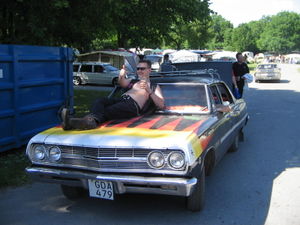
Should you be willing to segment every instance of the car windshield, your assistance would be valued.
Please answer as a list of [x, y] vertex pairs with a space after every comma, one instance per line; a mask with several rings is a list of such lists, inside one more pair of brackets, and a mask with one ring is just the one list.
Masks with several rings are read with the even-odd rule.
[[208, 113], [208, 106], [205, 88], [204, 85], [194, 84], [159, 84], [161, 88], [165, 101], [165, 107], [164, 112], [193, 113]]
[[110, 65], [104, 65], [105, 69], [108, 71], [118, 71], [118, 69], [117, 68]]
[[276, 64], [261, 64], [263, 65], [259, 65], [258, 68], [259, 69], [273, 69], [277, 67]]

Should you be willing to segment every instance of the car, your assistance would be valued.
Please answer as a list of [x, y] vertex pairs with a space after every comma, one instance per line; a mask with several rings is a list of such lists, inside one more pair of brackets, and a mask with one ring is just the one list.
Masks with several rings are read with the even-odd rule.
[[[29, 141], [26, 151], [32, 165], [26, 168], [27, 173], [35, 180], [60, 184], [63, 194], [68, 198], [74, 200], [88, 192], [90, 197], [114, 200], [115, 195], [129, 193], [170, 195], [181, 196], [185, 197], [187, 210], [196, 211], [203, 209], [205, 200], [205, 176], [210, 175], [216, 165], [228, 151], [234, 152], [238, 150], [240, 141], [244, 138], [244, 129], [248, 120], [248, 115], [246, 103], [243, 99], [235, 99], [227, 85], [216, 76], [205, 70], [175, 74], [151, 77], [152, 82], [160, 86], [165, 100], [165, 106], [164, 110], [159, 110], [149, 104], [147, 109], [143, 109], [143, 114], [130, 119], [108, 121], [93, 130], [64, 131], [59, 125], [38, 134]], [[117, 87], [110, 96], [118, 95]]]
[[281, 77], [281, 70], [276, 63], [264, 63], [257, 65], [254, 75], [256, 83], [262, 80], [267, 80], [280, 81]]
[[159, 69], [162, 62], [163, 56], [161, 55], [145, 55], [143, 59], [146, 60], [152, 61], [151, 62], [151, 69], [152, 71], [157, 72]]
[[110, 64], [105, 63], [93, 62], [76, 62], [78, 63], [73, 63], [73, 84], [77, 86], [78, 85], [89, 84], [110, 85], [116, 85], [118, 82], [118, 77], [120, 70]]

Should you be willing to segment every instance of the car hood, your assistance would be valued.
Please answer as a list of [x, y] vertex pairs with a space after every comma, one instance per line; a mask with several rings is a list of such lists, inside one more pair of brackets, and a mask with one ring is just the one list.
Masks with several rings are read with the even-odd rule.
[[134, 118], [127, 120], [120, 120], [110, 121], [93, 130], [73, 131], [65, 131], [59, 126], [47, 130], [35, 136], [30, 142], [58, 145], [77, 146], [99, 148], [137, 148], [160, 149], [179, 149], [191, 152], [195, 156], [200, 155], [211, 137], [205, 137], [204, 139], [198, 138], [214, 121], [213, 117], [200, 115], [194, 116], [184, 116], [162, 115], [154, 115], [145, 117], [143, 116]]

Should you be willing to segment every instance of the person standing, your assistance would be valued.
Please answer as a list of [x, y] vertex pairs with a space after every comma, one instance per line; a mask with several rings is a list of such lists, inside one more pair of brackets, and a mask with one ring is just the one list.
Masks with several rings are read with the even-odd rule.
[[236, 55], [237, 62], [233, 63], [232, 67], [233, 75], [233, 87], [234, 89], [238, 89], [239, 93], [239, 97], [242, 98], [243, 94], [244, 84], [245, 86], [245, 81], [243, 77], [242, 76], [248, 73], [249, 73], [249, 69], [242, 54], [243, 53], [238, 52]]

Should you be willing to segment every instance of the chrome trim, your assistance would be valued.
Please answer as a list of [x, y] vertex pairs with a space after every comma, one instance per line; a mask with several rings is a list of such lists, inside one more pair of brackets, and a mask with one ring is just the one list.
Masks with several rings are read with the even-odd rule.
[[29, 167], [25, 170], [32, 178], [38, 181], [45, 182], [55, 183], [73, 186], [77, 186], [82, 187], [88, 189], [88, 179], [103, 180], [113, 182], [114, 188], [116, 194], [133, 193], [156, 194], [170, 195], [183, 196], [188, 196], [193, 192], [194, 188], [197, 183], [197, 178], [188, 178], [166, 177], [148, 177], [132, 175], [123, 175], [101, 174], [89, 172], [85, 172], [70, 170], [64, 170], [48, 168], [36, 167]]
[[221, 143], [223, 143], [228, 136], [239, 126], [240, 126], [241, 123], [245, 121], [244, 120], [248, 117], [248, 114], [246, 114], [243, 118], [230, 129], [220, 140]]
[[[149, 166], [147, 158], [148, 154], [153, 151], [161, 151], [167, 161], [168, 154], [173, 151], [185, 154], [182, 150], [174, 149], [175, 150], [167, 149], [162, 150], [154, 149], [136, 149], [126, 148], [122, 149], [110, 148], [94, 148], [78, 146], [73, 146], [57, 145], [62, 151], [62, 155], [60, 161], [54, 162], [47, 160], [39, 161], [31, 158], [32, 163], [36, 165], [54, 166], [61, 168], [70, 168], [85, 169], [90, 171], [103, 172], [116, 172], [125, 173], [129, 172], [140, 173], [171, 174], [178, 175], [183, 175], [187, 173], [188, 169], [187, 165], [179, 169], [175, 169], [166, 162], [163, 167], [154, 169]], [[30, 147], [29, 154], [30, 156], [32, 149], [31, 147], [39, 143], [33, 143]], [[52, 145], [43, 145], [47, 148], [55, 145], [51, 144]]]

